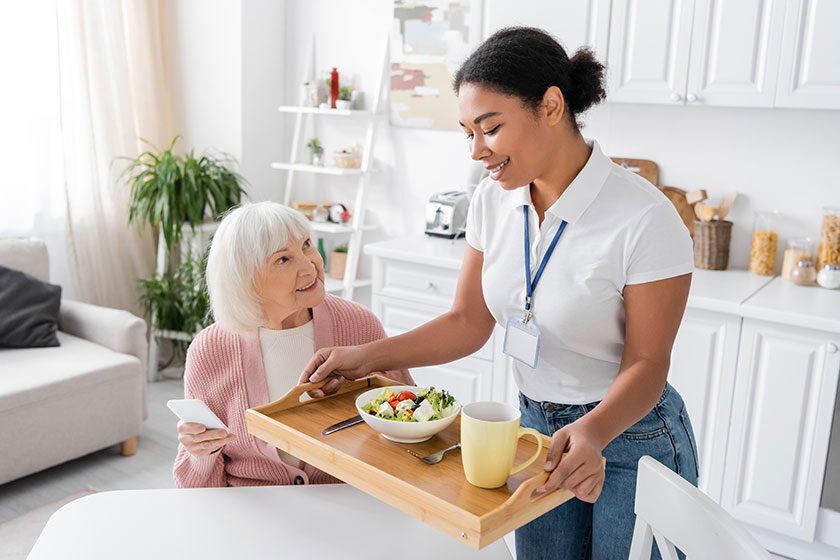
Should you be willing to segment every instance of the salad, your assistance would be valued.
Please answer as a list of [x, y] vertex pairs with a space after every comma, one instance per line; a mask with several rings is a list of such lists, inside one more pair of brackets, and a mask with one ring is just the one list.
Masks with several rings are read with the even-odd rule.
[[437, 390], [433, 387], [425, 388], [416, 393], [409, 391], [402, 391], [396, 392], [386, 386], [372, 401], [361, 408], [367, 413], [384, 419], [407, 422], [423, 422], [441, 419], [451, 416], [455, 411], [457, 404], [454, 398], [445, 390]]

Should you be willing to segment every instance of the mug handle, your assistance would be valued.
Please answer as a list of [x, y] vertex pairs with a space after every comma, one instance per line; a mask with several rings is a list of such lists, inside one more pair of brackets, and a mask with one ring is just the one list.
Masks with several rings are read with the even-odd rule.
[[509, 474], [510, 476], [522, 470], [534, 462], [539, 456], [543, 447], [543, 436], [537, 430], [530, 428], [524, 428], [520, 426], [518, 431], [517, 440], [527, 435], [530, 435], [536, 439], [538, 447], [534, 454], [527, 460], [521, 464], [512, 468]]

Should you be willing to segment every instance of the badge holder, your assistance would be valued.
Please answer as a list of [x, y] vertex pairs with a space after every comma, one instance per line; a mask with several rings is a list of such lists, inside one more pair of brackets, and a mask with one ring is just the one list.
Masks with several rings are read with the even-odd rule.
[[535, 368], [538, 360], [540, 343], [540, 333], [538, 328], [530, 319], [530, 312], [527, 312], [525, 320], [513, 318], [509, 319], [506, 326], [503, 352], [530, 367]]

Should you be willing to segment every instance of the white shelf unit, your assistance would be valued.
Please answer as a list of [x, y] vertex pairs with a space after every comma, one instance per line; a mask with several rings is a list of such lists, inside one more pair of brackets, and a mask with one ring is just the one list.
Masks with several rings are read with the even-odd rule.
[[[389, 37], [386, 33], [383, 41], [384, 45], [377, 90], [374, 96], [371, 110], [350, 110], [326, 109], [304, 106], [304, 96], [302, 95], [298, 106], [278, 106], [278, 112], [295, 114], [296, 118], [288, 162], [273, 162], [270, 167], [287, 172], [283, 203], [289, 206], [292, 201], [296, 173], [320, 174], [341, 177], [355, 177], [357, 182], [352, 218], [350, 224], [311, 223], [318, 237], [337, 235], [348, 237], [348, 252], [343, 281], [327, 277], [325, 284], [328, 291], [352, 300], [355, 288], [371, 285], [371, 280], [357, 278], [359, 257], [361, 253], [363, 231], [375, 229], [365, 224], [366, 191], [369, 177], [373, 170], [373, 159], [379, 116], [386, 114], [383, 92], [389, 78]], [[305, 119], [309, 122], [315, 116], [345, 118], [357, 117], [366, 121], [366, 131], [361, 166], [357, 169], [349, 169], [330, 166], [317, 166], [299, 163]], [[306, 75], [301, 83], [314, 79], [315, 37], [306, 70]]]

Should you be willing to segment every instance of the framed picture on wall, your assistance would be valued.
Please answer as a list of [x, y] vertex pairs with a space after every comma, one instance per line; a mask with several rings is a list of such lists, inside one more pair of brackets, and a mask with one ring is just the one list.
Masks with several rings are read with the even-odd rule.
[[434, 0], [422, 2], [395, 0], [391, 47], [390, 114], [391, 124], [397, 126], [460, 131], [458, 123], [457, 100], [452, 88], [452, 78], [460, 65], [481, 40], [481, 0]]

